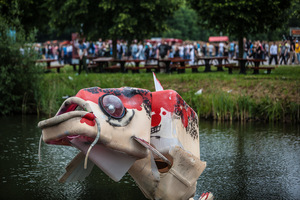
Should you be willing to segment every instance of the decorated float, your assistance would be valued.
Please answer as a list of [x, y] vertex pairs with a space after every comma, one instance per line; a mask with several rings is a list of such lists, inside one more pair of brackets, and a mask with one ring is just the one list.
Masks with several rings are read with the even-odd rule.
[[[95, 165], [114, 180], [118, 181], [128, 172], [132, 177], [147, 199], [190, 199], [195, 195], [197, 181], [207, 164], [200, 160], [199, 135], [198, 118], [196, 113], [181, 97], [178, 93], [172, 90], [164, 90], [153, 73], [156, 92], [152, 92], [142, 89], [128, 87], [104, 89], [97, 87], [83, 89], [78, 92], [76, 96], [68, 98], [62, 105], [56, 115], [52, 118], [39, 122], [38, 127], [42, 129], [41, 140], [48, 144], [73, 146], [81, 151], [67, 166], [66, 171], [60, 178], [59, 182], [68, 182], [82, 180], [89, 175]], [[212, 193], [203, 193], [200, 199], [213, 199]]]

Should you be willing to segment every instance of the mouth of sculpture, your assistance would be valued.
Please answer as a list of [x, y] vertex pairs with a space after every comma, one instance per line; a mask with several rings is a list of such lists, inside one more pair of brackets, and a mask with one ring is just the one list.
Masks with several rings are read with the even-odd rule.
[[54, 127], [60, 124], [65, 123], [67, 128], [66, 129], [56, 133], [55, 132], [53, 136], [49, 137], [48, 134], [43, 134], [44, 139], [47, 144], [63, 145], [71, 146], [70, 141], [76, 138], [81, 138], [91, 143], [95, 140], [95, 137], [91, 137], [84, 133], [84, 130], [80, 130], [75, 133], [72, 131], [68, 131], [68, 128], [72, 128], [72, 125], [77, 122], [73, 119], [77, 118], [80, 119], [80, 123], [89, 125], [88, 128], [97, 125], [98, 129], [100, 129], [100, 124], [97, 119], [88, 103], [84, 100], [80, 98], [75, 97], [71, 97], [64, 102], [54, 117], [39, 122], [38, 127], [42, 129], [46, 129], [50, 127]]

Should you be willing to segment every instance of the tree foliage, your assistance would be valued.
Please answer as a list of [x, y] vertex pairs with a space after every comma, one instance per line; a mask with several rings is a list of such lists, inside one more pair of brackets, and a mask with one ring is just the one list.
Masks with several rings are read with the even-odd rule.
[[[29, 34], [32, 30], [36, 28], [42, 32], [47, 32], [49, 29], [48, 25], [49, 19], [49, 14], [44, 4], [46, 0], [1, 0], [0, 3], [0, 11], [2, 16], [10, 23], [14, 23], [14, 21], [17, 17], [22, 27], [24, 31], [25, 29], [25, 34]], [[17, 4], [18, 4], [18, 8], [16, 11], [15, 6]]]
[[174, 13], [172, 17], [168, 18], [166, 22], [167, 26], [167, 30], [162, 34], [163, 37], [168, 38], [179, 38], [185, 40], [192, 40], [197, 41], [195, 40], [207, 41], [209, 36], [214, 34], [214, 32], [209, 29], [204, 29], [203, 26], [199, 25], [198, 21], [198, 17], [196, 11], [190, 8], [185, 5], [184, 5], [180, 7], [178, 11]]
[[267, 32], [282, 27], [284, 23], [288, 20], [288, 12], [287, 12], [291, 5], [292, 0], [263, 0], [265, 1], [257, 0], [252, 1], [242, 0], [212, 0], [208, 1], [204, 0], [188, 0], [192, 6], [197, 12], [206, 26], [214, 29], [221, 32], [237, 37], [239, 42], [239, 57], [241, 57], [243, 53], [243, 43], [242, 38], [248, 35]]
[[263, 1], [259, 0], [250, 1], [242, 0], [212, 0], [208, 1], [204, 0], [188, 0], [206, 25], [207, 26], [231, 35], [239, 36], [243, 37], [249, 34], [262, 33], [266, 31], [273, 30], [283, 25], [287, 21], [288, 17], [287, 9], [290, 8], [291, 0], [267, 0]]
[[102, 0], [98, 1], [94, 0], [67, 0], [63, 1], [57, 0], [47, 0], [46, 5], [51, 16], [50, 24], [62, 30], [66, 27], [72, 26], [76, 28], [78, 32], [82, 31], [85, 35], [91, 39], [96, 39], [99, 37], [107, 38], [134, 39], [132, 38], [142, 39], [146, 38], [152, 33], [158, 32], [165, 29], [165, 19], [178, 9], [182, 0], [147, 1], [147, 0], [134, 1], [130, 0], [118, 0], [114, 1], [106, 0]]
[[[35, 33], [33, 32], [26, 34], [20, 23], [18, 17], [11, 18], [8, 20], [0, 14], [0, 81], [0, 115], [6, 115], [14, 113], [28, 112], [36, 109], [39, 98], [39, 93], [40, 67], [35, 65], [36, 54], [31, 45], [34, 40]], [[10, 16], [19, 16], [19, 10], [18, 3], [15, 2], [14, 6], [11, 7]]]

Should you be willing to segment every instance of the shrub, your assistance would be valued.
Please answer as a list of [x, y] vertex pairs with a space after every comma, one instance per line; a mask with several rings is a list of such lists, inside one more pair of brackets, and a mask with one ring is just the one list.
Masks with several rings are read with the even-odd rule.
[[20, 24], [18, 19], [11, 19], [8, 21], [5, 17], [0, 15], [0, 87], [0, 115], [6, 115], [14, 113], [27, 113], [36, 111], [39, 94], [39, 83], [41, 71], [39, 70], [39, 66], [36, 66], [34, 60], [38, 57], [33, 47], [33, 43], [35, 34], [34, 32], [26, 34]]

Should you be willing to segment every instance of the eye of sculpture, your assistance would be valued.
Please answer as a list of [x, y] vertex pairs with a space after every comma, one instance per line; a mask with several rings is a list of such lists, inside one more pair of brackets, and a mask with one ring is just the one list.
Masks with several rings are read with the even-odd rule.
[[99, 98], [99, 105], [103, 112], [107, 115], [113, 118], [119, 119], [123, 117], [124, 117], [126, 109], [125, 108], [122, 102], [118, 97], [113, 95], [107, 94], [108, 95], [103, 95], [103, 96]]

